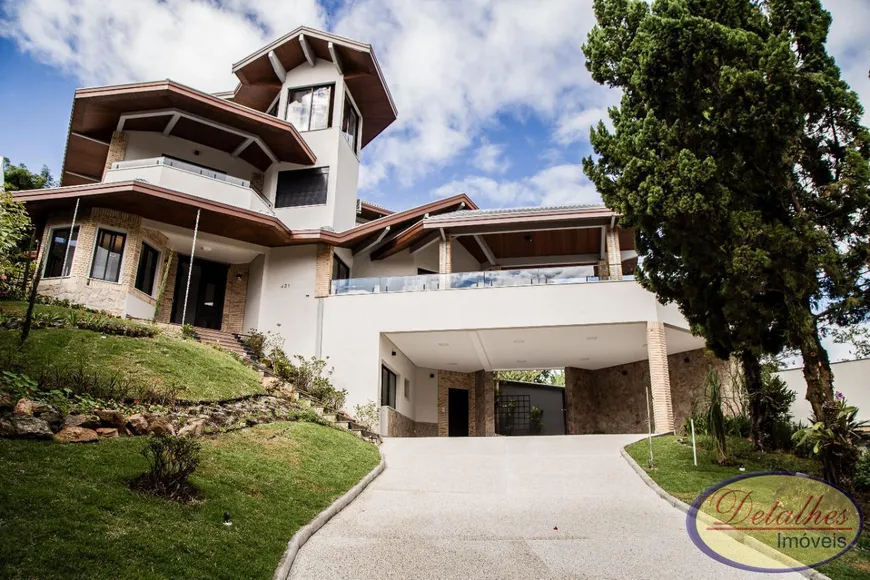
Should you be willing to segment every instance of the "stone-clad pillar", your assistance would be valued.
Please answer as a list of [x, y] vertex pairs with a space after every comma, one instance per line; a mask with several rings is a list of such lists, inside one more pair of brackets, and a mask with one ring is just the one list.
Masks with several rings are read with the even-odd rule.
[[493, 373], [481, 370], [475, 373], [476, 420], [476, 432], [477, 436], [495, 436], [495, 381]]
[[663, 322], [647, 321], [647, 343], [652, 401], [651, 400], [655, 433], [663, 433], [674, 430], [674, 418], [667, 352], [665, 328]]
[[327, 244], [317, 244], [316, 267], [315, 296], [317, 298], [325, 297], [330, 295], [333, 268], [333, 247]]
[[112, 135], [104, 169], [103, 176], [104, 178], [106, 171], [110, 170], [112, 163], [124, 160], [126, 152], [127, 140], [126, 133], [115, 131]]
[[608, 228], [606, 239], [606, 245], [609, 274], [609, 279], [614, 280], [622, 280], [622, 266], [621, 251], [619, 242], [618, 229], [615, 227]]
[[452, 272], [452, 240], [449, 236], [446, 240], [443, 239], [439, 241], [439, 273], [444, 274], [448, 274]]

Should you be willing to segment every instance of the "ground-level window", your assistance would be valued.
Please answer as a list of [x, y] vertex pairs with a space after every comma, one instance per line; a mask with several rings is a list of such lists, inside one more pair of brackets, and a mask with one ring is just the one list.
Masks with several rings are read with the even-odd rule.
[[332, 85], [328, 85], [289, 90], [286, 120], [292, 124], [300, 132], [305, 131], [331, 128], [332, 106]]
[[396, 407], [396, 391], [397, 375], [385, 366], [382, 366], [381, 402], [382, 406]]
[[126, 236], [122, 233], [100, 229], [97, 234], [95, 252], [90, 276], [91, 278], [114, 282], [118, 282], [120, 274], [120, 268]]
[[350, 278], [350, 268], [336, 255], [334, 255], [333, 263], [333, 267], [332, 280], [345, 280]]
[[146, 294], [151, 295], [153, 291], [158, 264], [159, 252], [151, 246], [143, 242], [141, 249], [136, 279], [135, 284], [135, 288]]
[[[77, 225], [70, 236], [70, 227], [52, 229], [47, 251], [45, 271], [43, 277], [48, 278], [53, 277], [70, 276], [79, 232], [79, 228]], [[66, 267], [63, 266], [66, 257]]]
[[411, 387], [410, 380], [406, 378], [404, 380], [404, 390], [403, 394], [406, 399], [410, 399], [410, 389]]
[[327, 204], [328, 181], [329, 171], [328, 167], [320, 168], [282, 171], [278, 175], [275, 207], [280, 208]]

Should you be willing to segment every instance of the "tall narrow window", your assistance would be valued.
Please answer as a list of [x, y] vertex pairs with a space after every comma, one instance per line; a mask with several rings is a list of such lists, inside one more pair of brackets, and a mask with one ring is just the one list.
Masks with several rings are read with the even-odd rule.
[[349, 95], [345, 94], [344, 107], [342, 125], [342, 134], [355, 153], [357, 150], [357, 141], [359, 130], [359, 117], [350, 100]]
[[350, 278], [350, 270], [348, 266], [336, 255], [334, 255], [333, 260], [333, 269], [332, 280], [345, 280]]
[[[45, 271], [43, 276], [47, 278], [54, 277], [69, 276], [71, 272], [80, 227], [76, 226], [73, 231], [71, 238], [70, 235], [70, 228], [59, 228], [52, 230], [47, 251], [46, 264]], [[66, 257], [66, 267], [64, 268], [65, 255]], [[69, 248], [67, 257], [67, 247]]]
[[154, 288], [154, 283], [156, 275], [159, 255], [158, 251], [149, 245], [143, 242], [141, 249], [136, 279], [135, 284], [135, 288], [146, 294], [151, 295]]
[[114, 282], [118, 282], [120, 274], [120, 268], [126, 236], [124, 234], [102, 229], [98, 231], [94, 256], [91, 272], [91, 278]]
[[287, 119], [298, 131], [307, 131], [327, 128], [331, 126], [332, 94], [332, 85], [316, 87], [311, 87], [303, 89], [291, 89], [288, 96]]
[[396, 389], [397, 375], [385, 366], [382, 366], [381, 404], [383, 406], [396, 407]]

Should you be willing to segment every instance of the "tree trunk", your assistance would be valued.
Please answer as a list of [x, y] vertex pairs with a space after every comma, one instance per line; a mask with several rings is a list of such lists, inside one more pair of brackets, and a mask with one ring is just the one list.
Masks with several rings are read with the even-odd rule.
[[806, 398], [811, 405], [815, 416], [815, 420], [828, 422], [833, 419], [832, 412], [835, 412], [833, 384], [833, 376], [830, 365], [828, 354], [821, 342], [816, 322], [813, 318], [806, 330], [802, 331], [798, 337], [798, 346], [803, 358], [803, 373], [807, 387]]
[[770, 436], [769, 413], [768, 407], [764, 402], [763, 384], [761, 373], [761, 367], [758, 357], [749, 350], [741, 350], [739, 354], [744, 376], [745, 385], [749, 402], [750, 434], [752, 440], [756, 447], [761, 450], [766, 449], [768, 440]]

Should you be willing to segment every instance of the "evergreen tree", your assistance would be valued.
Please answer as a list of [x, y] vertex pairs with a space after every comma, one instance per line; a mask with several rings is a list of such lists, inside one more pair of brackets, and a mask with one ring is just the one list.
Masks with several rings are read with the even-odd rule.
[[622, 90], [621, 106], [610, 109], [613, 132], [602, 123], [592, 130], [591, 141], [598, 158], [584, 159], [584, 169], [610, 207], [624, 214], [623, 223], [636, 228], [638, 253], [644, 257], [639, 275], [641, 283], [665, 301], [674, 301], [717, 356], [738, 354], [757, 397], [760, 393], [759, 356], [791, 345], [803, 354], [807, 395], [817, 419], [832, 423], [835, 409], [829, 358], [821, 343], [820, 328], [831, 323], [847, 325], [866, 318], [870, 152], [868, 134], [859, 122], [864, 110], [824, 48], [831, 18], [817, 0], [681, 0], [594, 0], [596, 24], [583, 51], [594, 80]]

